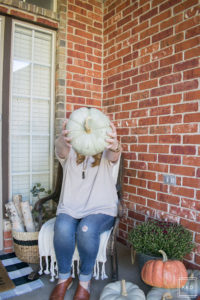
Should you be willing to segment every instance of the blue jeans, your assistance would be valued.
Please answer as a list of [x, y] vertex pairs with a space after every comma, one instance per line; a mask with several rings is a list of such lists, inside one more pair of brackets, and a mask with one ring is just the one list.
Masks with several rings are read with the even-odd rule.
[[92, 214], [81, 219], [76, 219], [66, 214], [60, 213], [56, 218], [54, 229], [54, 246], [58, 265], [59, 277], [61, 279], [68, 279], [71, 275], [71, 269], [72, 259], [75, 247], [76, 242], [80, 258], [80, 271], [79, 280], [83, 281], [87, 281], [91, 279], [99, 247], [100, 239], [100, 234], [108, 230], [113, 226], [114, 222], [114, 217], [109, 215], [101, 214]]

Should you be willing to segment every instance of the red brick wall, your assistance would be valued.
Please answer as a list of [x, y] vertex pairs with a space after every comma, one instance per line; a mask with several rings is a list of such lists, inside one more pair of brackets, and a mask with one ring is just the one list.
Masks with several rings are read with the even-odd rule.
[[81, 106], [92, 106], [101, 107], [102, 95], [102, 79], [103, 71], [102, 67], [103, 35], [103, 27], [102, 23], [103, 19], [103, 5], [99, 1], [91, 0], [86, 1], [76, 0], [69, 0], [67, 3], [67, 82], [66, 101], [67, 117], [71, 111]]
[[[199, 107], [200, 91], [198, 91], [200, 70], [199, 65], [200, 43], [200, 8], [197, 0], [188, 0], [184, 1], [176, 0], [136, 0], [106, 0], [104, 6], [104, 65], [103, 106], [118, 126], [118, 133], [124, 149], [125, 158], [124, 201], [128, 209], [127, 217], [120, 225], [120, 240], [126, 244], [127, 233], [136, 221], [144, 221], [149, 217], [179, 222], [192, 231], [198, 246], [197, 250], [187, 260], [200, 265], [200, 145], [199, 123], [200, 119]], [[175, 186], [163, 184], [163, 174], [171, 174], [176, 175], [177, 184]]]

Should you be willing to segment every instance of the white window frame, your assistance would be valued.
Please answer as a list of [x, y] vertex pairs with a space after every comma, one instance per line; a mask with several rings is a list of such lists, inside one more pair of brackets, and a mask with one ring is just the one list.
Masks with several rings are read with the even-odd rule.
[[0, 63], [1, 61], [0, 68], [0, 250], [4, 249], [3, 248], [3, 211], [2, 192], [2, 88], [3, 70], [3, 57], [4, 39], [4, 26], [5, 18], [2, 16], [0, 16]]
[[[50, 107], [51, 111], [50, 118], [50, 144], [49, 142], [50, 148], [50, 189], [52, 189], [53, 185], [53, 172], [54, 150], [54, 121], [55, 113], [54, 109], [55, 105], [55, 52], [56, 42], [55, 31], [48, 29], [44, 29], [43, 27], [36, 25], [32, 25], [28, 23], [21, 21], [13, 20], [12, 23], [12, 31], [11, 54], [11, 61], [10, 74], [9, 101], [9, 122], [10, 126], [9, 131], [9, 197], [8, 201], [12, 201], [12, 178], [11, 173], [12, 175], [11, 162], [11, 130], [10, 130], [12, 122], [12, 88], [13, 64], [14, 34], [14, 30], [16, 25], [21, 25], [29, 29], [38, 30], [42, 32], [47, 33], [52, 35], [52, 55], [51, 66], [52, 64], [51, 73], [51, 93], [50, 100], [51, 104]], [[30, 202], [32, 205], [32, 200], [33, 198], [31, 192], [30, 193]]]
[[[57, 0], [53, 0], [53, 10], [51, 11], [56, 12], [57, 10]], [[26, 0], [22, 0], [22, 1], [26, 3]]]

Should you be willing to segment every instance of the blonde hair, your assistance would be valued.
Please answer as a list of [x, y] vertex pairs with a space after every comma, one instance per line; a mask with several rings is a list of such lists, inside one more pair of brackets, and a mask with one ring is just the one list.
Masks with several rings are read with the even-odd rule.
[[[100, 165], [101, 157], [102, 157], [102, 153], [102, 152], [95, 155], [91, 156], [94, 158], [94, 162], [92, 163], [92, 167], [94, 167]], [[77, 153], [77, 157], [76, 161], [77, 165], [82, 163], [85, 159], [85, 156], [81, 154]]]

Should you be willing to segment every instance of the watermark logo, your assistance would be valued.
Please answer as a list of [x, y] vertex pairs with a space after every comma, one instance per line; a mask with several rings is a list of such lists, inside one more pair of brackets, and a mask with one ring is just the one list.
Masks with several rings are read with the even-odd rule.
[[[189, 294], [190, 297], [197, 297], [198, 295], [198, 285], [197, 278], [192, 276], [190, 277], [180, 277], [179, 279], [178, 296], [184, 298], [184, 297], [187, 298]], [[186, 284], [183, 288], [182, 286], [183, 284], [181, 283], [186, 282]]]

